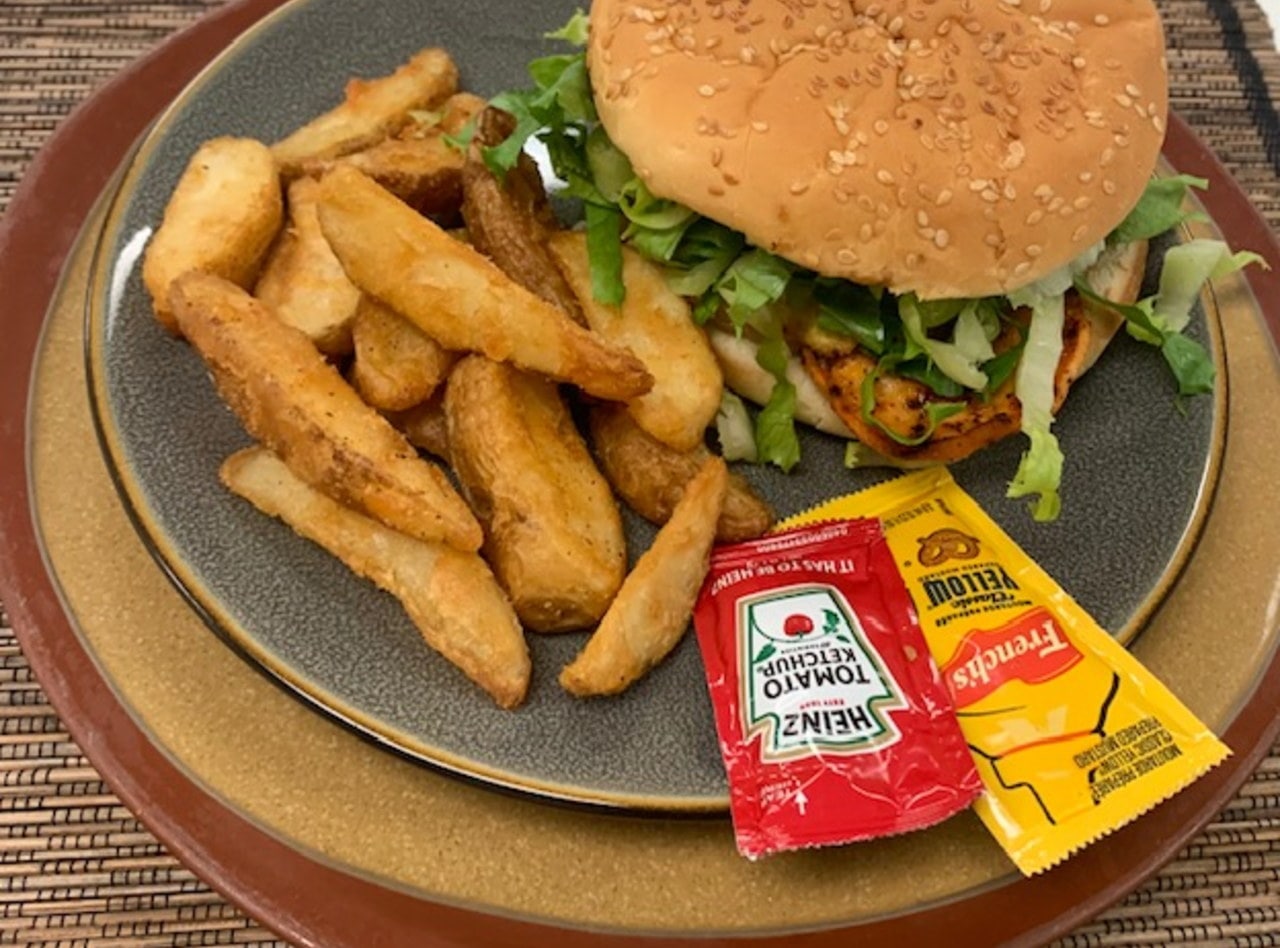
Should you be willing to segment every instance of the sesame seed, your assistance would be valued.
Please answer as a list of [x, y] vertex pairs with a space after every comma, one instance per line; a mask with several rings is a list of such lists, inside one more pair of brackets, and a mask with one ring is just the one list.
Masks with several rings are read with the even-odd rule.
[[1101, 13], [1094, 16], [1094, 23], [1099, 26], [1107, 26], [1110, 22], [1110, 18], [1106, 15]]
[[863, 242], [870, 241], [872, 237], [872, 228], [870, 224], [862, 224], [859, 230], [859, 237]]
[[917, 224], [921, 227], [927, 227], [929, 223], [929, 218], [927, 213], [923, 210], [918, 210], [916, 217]]
[[1039, 223], [1044, 218], [1044, 212], [1038, 209], [1028, 214], [1024, 222], [1029, 226], [1033, 226]]
[[935, 245], [940, 249], [947, 247], [949, 243], [949, 233], [944, 229], [939, 229], [935, 234], [933, 239]]
[[1089, 171], [1083, 171], [1078, 176], [1078, 180], [1082, 183], [1088, 183], [1092, 181], [1094, 175]]
[[708, 84], [704, 84], [698, 87], [699, 94], [704, 97], [710, 97], [714, 95], [716, 91], [714, 87]]
[[939, 193], [935, 202], [935, 205], [942, 208], [952, 202], [953, 196], [953, 192], [949, 189], [943, 189]]
[[876, 178], [881, 184], [888, 185], [892, 185], [895, 179], [891, 173], [883, 168], [876, 172]]
[[858, 258], [855, 252], [847, 248], [843, 248], [837, 252], [837, 259], [841, 264], [850, 265], [856, 262]]
[[1074, 230], [1071, 238], [1073, 242], [1079, 242], [1084, 236], [1087, 231], [1087, 225], [1081, 224]]
[[1013, 272], [1015, 277], [1020, 277], [1026, 274], [1031, 268], [1031, 262], [1024, 261], [1015, 266]]
[[889, 128], [888, 122], [883, 119], [879, 119], [874, 122], [873, 128], [876, 133], [880, 135], [884, 135], [888, 132]]
[[1104, 193], [1109, 196], [1114, 195], [1117, 189], [1115, 184], [1111, 179], [1107, 179], [1102, 182], [1102, 189]]
[[908, 267], [915, 268], [923, 261], [921, 255], [913, 252], [908, 254], [905, 259]]
[[802, 181], [797, 181], [792, 183], [789, 189], [790, 193], [794, 195], [800, 195], [806, 192], [810, 187], [809, 183]]
[[1025, 250], [1027, 256], [1033, 258], [1039, 257], [1043, 251], [1042, 245], [1032, 244], [1026, 247]]

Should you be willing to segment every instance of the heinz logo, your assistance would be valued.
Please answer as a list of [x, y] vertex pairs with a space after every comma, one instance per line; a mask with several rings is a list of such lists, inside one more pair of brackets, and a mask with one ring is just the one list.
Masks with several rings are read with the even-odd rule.
[[1037, 607], [996, 630], [978, 630], [967, 634], [941, 670], [957, 708], [963, 708], [983, 699], [1008, 682], [1015, 681], [1037, 684], [1058, 676], [1078, 663], [1084, 657], [1066, 636], [1046, 609]]

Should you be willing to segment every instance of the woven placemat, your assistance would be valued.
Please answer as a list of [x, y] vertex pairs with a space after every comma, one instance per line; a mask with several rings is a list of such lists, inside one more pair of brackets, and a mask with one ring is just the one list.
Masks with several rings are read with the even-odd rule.
[[[133, 948], [175, 946], [280, 944], [272, 935], [227, 904], [166, 852], [115, 797], [67, 734], [25, 662], [0, 603], [0, 944]], [[1174, 862], [1135, 894], [1060, 942], [1060, 947], [1187, 944], [1242, 946], [1280, 946], [1280, 744], [1230, 805]], [[25, 166], [61, 120], [95, 86], [221, 0], [122, 2], [0, 0], [0, 214], [7, 205]], [[1168, 29], [1173, 105], [1227, 164], [1273, 228], [1280, 225], [1280, 64], [1266, 20], [1251, 0], [1159, 0]]]

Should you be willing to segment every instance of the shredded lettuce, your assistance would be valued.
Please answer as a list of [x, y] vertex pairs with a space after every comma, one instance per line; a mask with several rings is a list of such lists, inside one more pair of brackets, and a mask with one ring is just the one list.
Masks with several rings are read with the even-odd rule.
[[954, 318], [954, 331], [951, 343], [934, 339], [927, 334], [922, 310], [914, 294], [908, 294], [899, 298], [899, 313], [909, 341], [908, 354], [915, 354], [913, 348], [924, 354], [949, 378], [970, 389], [983, 390], [988, 383], [988, 378], [979, 366], [996, 356], [978, 315], [976, 303], [965, 304]]
[[798, 437], [795, 429], [796, 387], [786, 376], [791, 354], [782, 331], [782, 319], [770, 310], [756, 314], [752, 327], [762, 336], [757, 352], [757, 363], [773, 376], [775, 382], [769, 399], [756, 418], [756, 442], [759, 460], [772, 463], [787, 473], [800, 461], [801, 452]]
[[588, 41], [589, 25], [589, 17], [580, 7], [572, 15], [565, 25], [558, 29], [544, 34], [544, 38], [564, 41], [579, 47], [584, 47]]
[[793, 266], [780, 258], [759, 249], [751, 249], [736, 258], [716, 283], [716, 291], [727, 306], [727, 314], [739, 335], [749, 319], [762, 310], [781, 299], [793, 272]]
[[1082, 280], [1077, 281], [1077, 290], [1092, 304], [1116, 313], [1125, 319], [1127, 332], [1136, 339], [1159, 348], [1177, 383], [1178, 395], [1185, 396], [1209, 393], [1213, 388], [1215, 372], [1211, 356], [1199, 343], [1182, 334], [1189, 321], [1194, 304], [1207, 280], [1221, 278], [1252, 263], [1267, 264], [1259, 255], [1249, 252], [1232, 253], [1225, 243], [1217, 240], [1197, 239], [1170, 249], [1165, 256], [1157, 293], [1132, 304], [1121, 304], [1100, 296]]
[[1130, 243], [1151, 238], [1167, 232], [1187, 220], [1200, 216], [1182, 209], [1188, 188], [1206, 189], [1208, 185], [1208, 180], [1188, 175], [1178, 175], [1173, 177], [1154, 178], [1148, 183], [1139, 201], [1126, 217], [1108, 237], [1108, 242], [1114, 244]]
[[723, 457], [728, 461], [742, 460], [752, 462], [757, 461], [759, 456], [753, 424], [745, 404], [741, 398], [726, 388], [722, 392], [721, 403], [715, 419], [717, 435]]
[[1172, 248], [1165, 255], [1152, 314], [1155, 321], [1169, 332], [1181, 332], [1189, 321], [1192, 308], [1207, 280], [1219, 279], [1252, 263], [1267, 264], [1259, 254], [1243, 251], [1233, 254], [1228, 246], [1220, 240], [1196, 239]]
[[618, 306], [624, 301], [623, 265], [621, 232], [622, 216], [616, 208], [589, 203], [584, 206], [587, 246], [592, 285], [592, 295], [598, 301], [607, 305]]
[[1052, 432], [1055, 374], [1062, 351], [1065, 302], [1062, 294], [1041, 296], [1031, 302], [1032, 314], [1022, 357], [1016, 370], [1015, 391], [1022, 408], [1021, 429], [1031, 441], [1007, 490], [1007, 496], [1014, 498], [1035, 495], [1037, 499], [1032, 508], [1036, 521], [1052, 521], [1058, 517], [1061, 507], [1059, 491], [1063, 464], [1063, 456], [1056, 437]]

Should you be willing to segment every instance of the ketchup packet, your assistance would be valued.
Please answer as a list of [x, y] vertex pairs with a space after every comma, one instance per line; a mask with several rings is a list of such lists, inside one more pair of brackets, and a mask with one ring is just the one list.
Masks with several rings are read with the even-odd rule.
[[809, 523], [856, 515], [882, 517], [886, 538], [917, 607], [922, 631], [952, 696], [962, 728], [987, 790], [974, 809], [1021, 871], [1030, 875], [1052, 866], [1095, 839], [1122, 826], [1188, 784], [1229, 754], [1229, 750], [1164, 686], [1082, 609], [958, 486], [944, 468], [915, 473], [833, 501], [789, 521]]
[[876, 520], [846, 520], [769, 535], [765, 538], [716, 549], [694, 616], [730, 788], [731, 810], [739, 852], [751, 859], [788, 849], [844, 843], [924, 828], [969, 807], [982, 788], [938, 671], [929, 656], [908, 594]]

